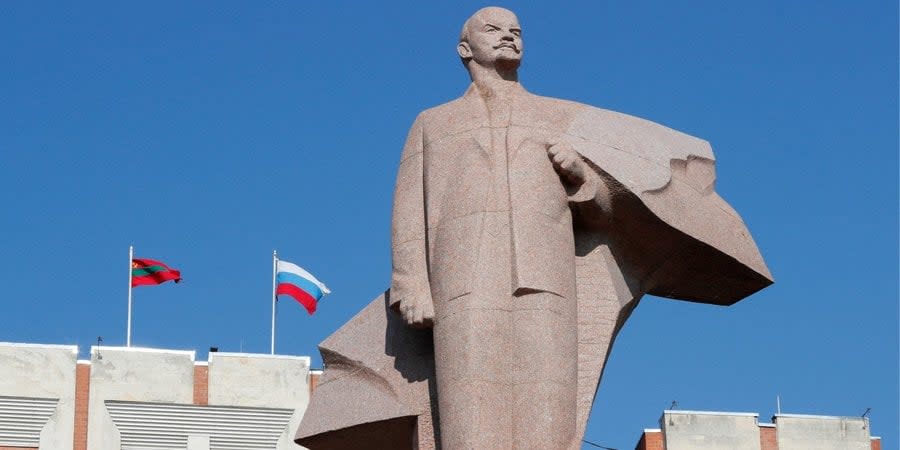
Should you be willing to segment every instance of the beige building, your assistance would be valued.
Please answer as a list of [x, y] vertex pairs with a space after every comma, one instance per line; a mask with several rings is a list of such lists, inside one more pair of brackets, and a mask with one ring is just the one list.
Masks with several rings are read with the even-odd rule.
[[816, 450], [881, 450], [880, 437], [871, 436], [868, 418], [787, 414], [776, 414], [770, 423], [759, 423], [758, 414], [752, 413], [666, 410], [660, 419], [660, 428], [644, 430], [635, 450]]
[[77, 360], [77, 346], [0, 343], [0, 450], [88, 450], [171, 449], [204, 450], [297, 449], [292, 438], [309, 401], [310, 389], [318, 373], [309, 369], [310, 357], [258, 354], [210, 352], [208, 361], [196, 361], [194, 351], [115, 347], [91, 347], [90, 360]]

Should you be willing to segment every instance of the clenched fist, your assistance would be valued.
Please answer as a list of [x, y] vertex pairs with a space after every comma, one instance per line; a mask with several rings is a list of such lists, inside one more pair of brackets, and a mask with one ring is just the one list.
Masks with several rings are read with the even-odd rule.
[[413, 328], [430, 328], [433, 326], [434, 314], [434, 308], [431, 299], [426, 300], [407, 298], [403, 298], [399, 304], [399, 309], [404, 322], [409, 326]]
[[573, 187], [580, 187], [585, 181], [588, 168], [586, 164], [570, 144], [566, 143], [559, 143], [550, 146], [547, 151], [554, 168], [561, 177]]

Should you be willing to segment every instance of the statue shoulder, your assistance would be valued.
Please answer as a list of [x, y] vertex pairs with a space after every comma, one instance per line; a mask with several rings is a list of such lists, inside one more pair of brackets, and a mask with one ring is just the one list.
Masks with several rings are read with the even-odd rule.
[[532, 101], [537, 102], [545, 106], [560, 110], [563, 110], [568, 112], [575, 113], [585, 108], [596, 108], [590, 105], [570, 100], [553, 97], [549, 97], [535, 94], [529, 92], [528, 94]]
[[588, 105], [568, 100], [527, 93], [517, 99], [518, 106], [515, 112], [517, 123], [526, 126], [566, 134], [573, 123], [586, 111], [597, 109]]
[[467, 101], [464, 96], [448, 102], [422, 111], [415, 120], [416, 125], [422, 128], [426, 141], [431, 141], [449, 135], [476, 128], [481, 125], [480, 119], [484, 114], [474, 113], [474, 108], [478, 105], [473, 105], [471, 101]]
[[467, 109], [466, 103], [463, 96], [450, 101], [424, 110], [419, 114], [418, 119], [429, 121], [441, 119], [453, 114], [458, 113]]

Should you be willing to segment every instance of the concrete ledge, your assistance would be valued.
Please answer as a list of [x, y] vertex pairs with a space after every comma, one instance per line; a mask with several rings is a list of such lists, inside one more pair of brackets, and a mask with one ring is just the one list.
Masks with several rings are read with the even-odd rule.
[[707, 415], [720, 416], [730, 416], [753, 417], [757, 417], [760, 415], [757, 413], [741, 412], [728, 412], [706, 411], [678, 410], [664, 410], [662, 415], [671, 414]]
[[44, 349], [68, 349], [72, 350], [74, 354], [78, 354], [79, 349], [77, 345], [70, 345], [48, 344], [24, 343], [0, 342], [0, 347], [16, 347], [21, 348]]
[[195, 360], [196, 350], [176, 350], [141, 347], [104, 346], [96, 346], [94, 345], [90, 347], [91, 355], [95, 355], [98, 349], [99, 349], [101, 356], [104, 350], [108, 351], [125, 352], [148, 353], [161, 353], [173, 355], [189, 355], [191, 360]]
[[251, 353], [229, 352], [211, 352], [208, 357], [209, 362], [215, 358], [224, 357], [242, 357], [268, 359], [281, 359], [297, 361], [305, 361], [308, 368], [311, 362], [311, 357], [307, 356], [281, 355], [277, 354]]
[[735, 450], [761, 450], [761, 429], [758, 425], [758, 413], [733, 413], [724, 412], [667, 410], [659, 420], [665, 436], [666, 448], [673, 449], [712, 450], [726, 449]]
[[777, 426], [777, 443], [779, 449], [814, 448], [818, 450], [871, 450], [871, 444], [868, 419], [863, 417], [851, 417], [789, 414], [776, 414], [775, 419]]
[[[32, 423], [36, 428], [31, 429], [32, 436], [28, 442], [35, 443], [35, 437], [39, 442], [38, 447], [57, 450], [72, 450], [75, 425], [74, 420], [77, 346], [16, 343], [0, 343], [0, 395], [7, 398], [4, 417], [0, 419], [0, 431], [14, 431], [17, 424]], [[53, 399], [52, 406], [40, 399]]]
[[775, 414], [774, 417], [777, 418], [785, 418], [808, 419], [820, 420], [825, 419], [833, 419], [856, 420], [863, 420], [863, 418], [859, 416], [840, 416], [818, 415], [792, 414]]

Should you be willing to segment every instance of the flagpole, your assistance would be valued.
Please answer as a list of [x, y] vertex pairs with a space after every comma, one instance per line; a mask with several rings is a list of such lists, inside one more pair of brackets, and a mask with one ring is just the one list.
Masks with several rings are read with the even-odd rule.
[[128, 285], [127, 331], [126, 340], [126, 346], [131, 348], [132, 338], [132, 286], [133, 246], [129, 245], [129, 250]]
[[277, 259], [277, 250], [273, 250], [273, 261], [272, 284], [272, 307], [271, 330], [271, 354], [275, 355], [275, 341], [276, 319], [276, 306], [277, 304], [276, 287]]

